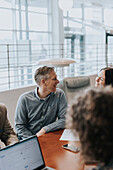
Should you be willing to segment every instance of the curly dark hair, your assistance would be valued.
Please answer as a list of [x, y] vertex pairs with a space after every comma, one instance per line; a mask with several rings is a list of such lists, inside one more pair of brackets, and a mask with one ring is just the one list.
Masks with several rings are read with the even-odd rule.
[[105, 85], [112, 85], [113, 87], [113, 68], [111, 67], [106, 67], [104, 68], [103, 68], [99, 71], [105, 70]]
[[111, 157], [112, 159], [113, 155], [113, 88], [111, 87], [107, 87], [103, 88], [95, 88], [87, 90], [87, 91], [83, 96], [79, 95], [79, 96], [75, 98], [74, 102], [68, 112], [66, 116], [67, 117], [66, 124], [67, 128], [71, 128], [74, 129], [74, 134], [77, 130], [80, 140], [81, 144], [82, 154], [85, 158], [89, 158], [92, 160], [96, 160], [100, 162], [108, 163]]

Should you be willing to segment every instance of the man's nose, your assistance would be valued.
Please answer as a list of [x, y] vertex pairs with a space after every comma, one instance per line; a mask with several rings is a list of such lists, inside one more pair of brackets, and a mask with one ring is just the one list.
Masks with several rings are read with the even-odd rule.
[[100, 78], [98, 76], [97, 78], [96, 76], [96, 80], [98, 83]]
[[57, 78], [57, 83], [58, 85], [59, 81]]

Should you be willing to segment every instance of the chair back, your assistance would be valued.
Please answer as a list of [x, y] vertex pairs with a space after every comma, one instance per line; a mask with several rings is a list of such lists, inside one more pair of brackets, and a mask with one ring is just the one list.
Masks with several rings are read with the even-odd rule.
[[79, 93], [83, 94], [86, 89], [90, 86], [90, 78], [85, 76], [80, 76], [82, 77], [67, 77], [63, 79], [63, 89], [66, 95], [68, 104], [72, 103], [76, 95]]

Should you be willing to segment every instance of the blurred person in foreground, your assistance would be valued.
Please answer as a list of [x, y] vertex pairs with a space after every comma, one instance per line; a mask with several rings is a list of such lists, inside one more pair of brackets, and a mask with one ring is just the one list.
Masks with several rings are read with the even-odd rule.
[[104, 86], [105, 87], [107, 85], [111, 85], [113, 88], [113, 68], [111, 67], [105, 67], [107, 68], [102, 68], [99, 72], [97, 77], [96, 78], [95, 86], [97, 87], [98, 86]]
[[92, 169], [101, 170], [113, 170], [113, 88], [108, 86], [109, 87], [101, 88], [96, 88], [87, 90], [87, 91], [83, 96], [79, 95], [75, 100], [66, 116], [67, 117], [66, 124], [68, 128], [74, 129], [74, 131], [71, 131], [75, 134], [78, 133], [80, 139], [81, 147], [81, 153], [86, 163], [95, 160], [99, 162], [96, 168]]
[[10, 145], [15, 143], [18, 142], [18, 139], [13, 129], [10, 124], [10, 123], [7, 117], [7, 109], [4, 104], [0, 103], [0, 140], [6, 145]]
[[15, 128], [19, 137], [19, 138], [23, 139], [36, 134], [38, 138], [39, 137], [48, 132], [53, 131], [60, 129], [63, 129], [65, 125], [65, 116], [67, 107], [67, 103], [66, 98], [64, 93], [61, 89], [57, 88], [57, 83], [58, 85], [59, 81], [53, 67], [49, 67], [45, 66], [37, 69], [34, 76], [37, 85], [36, 89], [33, 90], [23, 94], [20, 97], [17, 104], [15, 118]]

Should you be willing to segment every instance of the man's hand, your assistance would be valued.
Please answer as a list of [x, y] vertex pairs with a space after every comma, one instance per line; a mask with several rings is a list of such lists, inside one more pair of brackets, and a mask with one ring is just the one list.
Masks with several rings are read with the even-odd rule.
[[42, 128], [36, 135], [38, 136], [36, 137], [43, 136], [41, 135], [45, 134], [45, 130]]

